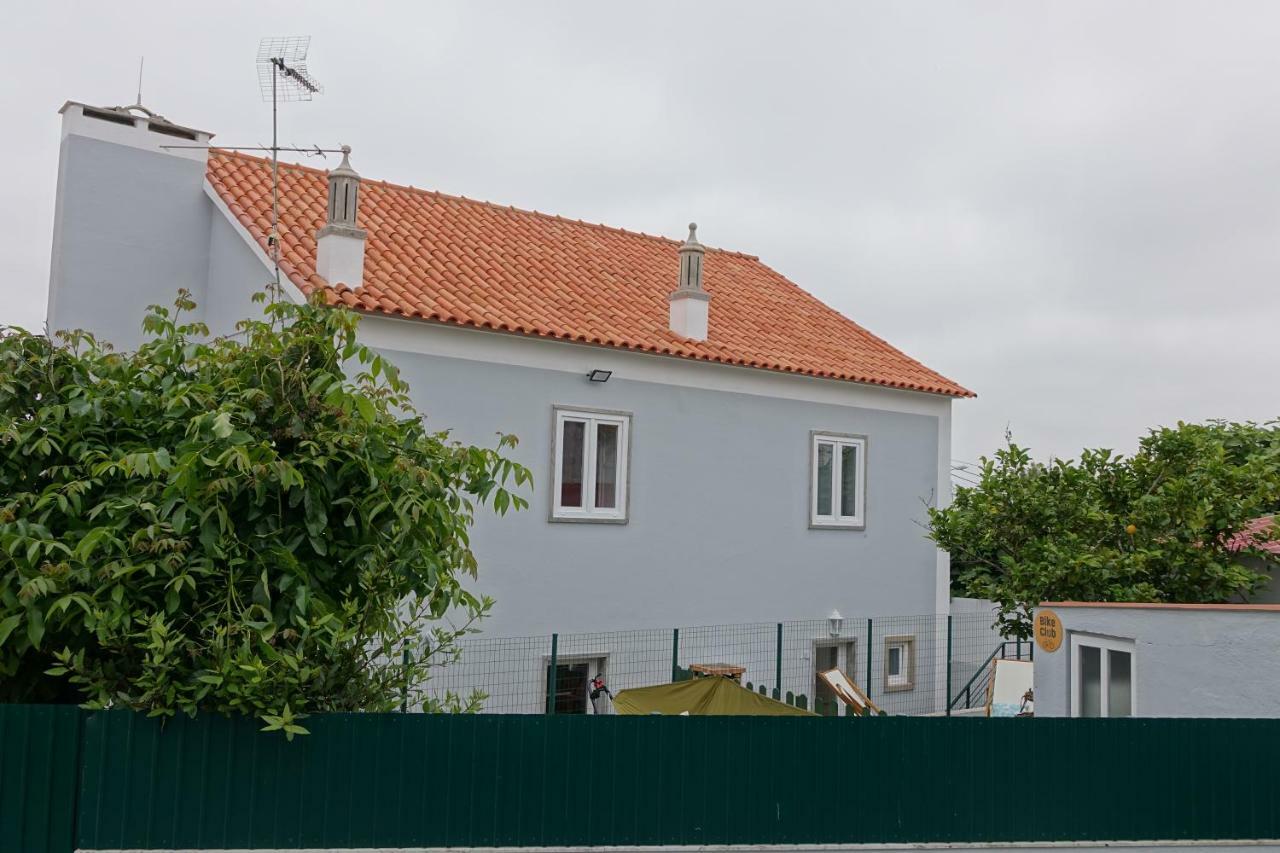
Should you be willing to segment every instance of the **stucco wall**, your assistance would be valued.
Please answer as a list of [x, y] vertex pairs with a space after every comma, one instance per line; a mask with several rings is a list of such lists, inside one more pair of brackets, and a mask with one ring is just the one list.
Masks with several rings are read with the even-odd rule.
[[[934, 612], [936, 552], [921, 527], [937, 481], [938, 418], [664, 385], [615, 376], [607, 383], [589, 383], [582, 374], [389, 351], [433, 426], [450, 429], [465, 442], [491, 443], [498, 430], [521, 438], [513, 455], [537, 477], [530, 510], [502, 518], [480, 513], [473, 542], [483, 570], [479, 587], [499, 601], [488, 633], [509, 634], [605, 630], [644, 625], [696, 625], [823, 617], [834, 607], [848, 614], [920, 614]], [[550, 523], [552, 411], [554, 405], [632, 412], [629, 521], [624, 525]], [[866, 530], [815, 530], [808, 527], [810, 432], [814, 429], [867, 435]]]
[[[252, 303], [252, 295], [263, 291], [273, 279], [272, 274], [250, 250], [225, 216], [216, 211], [210, 219], [206, 298], [202, 307], [204, 319], [213, 334], [228, 334], [234, 331], [236, 323], [246, 318], [262, 318], [262, 306]], [[205, 204], [212, 209], [212, 204], [206, 197]]]
[[1280, 717], [1280, 611], [1250, 610], [1072, 607], [1053, 606], [1068, 635], [1063, 645], [1051, 654], [1037, 648], [1035, 659], [1035, 699], [1037, 716], [1070, 716], [1070, 647], [1077, 634], [1093, 634], [1134, 642], [1134, 694], [1136, 715], [1152, 717]]
[[105, 334], [119, 349], [133, 349], [142, 339], [142, 309], [149, 304], [171, 305], [180, 287], [188, 289], [199, 303], [205, 302], [212, 207], [202, 191], [205, 168], [199, 161], [72, 134], [64, 137], [60, 155], [48, 315], [50, 331], [83, 328]]

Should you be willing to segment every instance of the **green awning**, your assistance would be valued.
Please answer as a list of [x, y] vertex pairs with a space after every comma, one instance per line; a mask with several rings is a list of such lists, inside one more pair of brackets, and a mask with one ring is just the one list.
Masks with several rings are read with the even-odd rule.
[[681, 682], [620, 691], [613, 699], [614, 708], [619, 714], [632, 715], [658, 714], [784, 716], [816, 716], [811, 712], [772, 699], [748, 690], [729, 678], [714, 676], [695, 678]]

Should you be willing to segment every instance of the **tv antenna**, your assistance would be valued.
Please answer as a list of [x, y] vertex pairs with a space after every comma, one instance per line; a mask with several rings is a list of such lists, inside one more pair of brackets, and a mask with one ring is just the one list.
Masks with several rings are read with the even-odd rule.
[[260, 42], [257, 57], [257, 64], [260, 90], [263, 100], [270, 100], [272, 105], [272, 227], [268, 242], [274, 267], [275, 287], [278, 293], [280, 287], [279, 202], [278, 156], [281, 149], [278, 144], [278, 106], [281, 101], [311, 101], [314, 95], [322, 93], [324, 88], [309, 74], [306, 63], [311, 36], [265, 37]]

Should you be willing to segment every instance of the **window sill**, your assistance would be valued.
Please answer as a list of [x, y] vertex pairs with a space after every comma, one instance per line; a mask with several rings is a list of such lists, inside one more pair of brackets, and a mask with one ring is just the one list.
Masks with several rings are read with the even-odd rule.
[[833, 530], [856, 531], [865, 531], [866, 527], [865, 522], [849, 523], [825, 522], [819, 522], [811, 520], [809, 523], [808, 528], [812, 530]]
[[625, 525], [629, 522], [629, 517], [620, 517], [616, 518], [606, 517], [580, 516], [560, 516], [552, 515], [548, 517], [548, 523], [587, 524]]
[[884, 692], [888, 693], [907, 692], [914, 690], [914, 684], [910, 682], [901, 684], [889, 685], [884, 686]]

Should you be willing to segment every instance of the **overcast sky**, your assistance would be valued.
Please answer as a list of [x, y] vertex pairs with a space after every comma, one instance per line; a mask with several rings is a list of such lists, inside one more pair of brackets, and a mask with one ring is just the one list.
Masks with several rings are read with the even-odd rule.
[[1280, 3], [1140, 2], [735, 2], [277, 3], [23, 3], [7, 8], [0, 105], [5, 125], [0, 210], [0, 322], [39, 327], [45, 312], [60, 107], [67, 98], [107, 106], [133, 102], [139, 56], [145, 55], [144, 103], [172, 120], [212, 131], [226, 145], [269, 141], [269, 107], [259, 101], [253, 57], [261, 36], [312, 34], [311, 69], [327, 89], [316, 101], [283, 108], [282, 142], [354, 146], [353, 165], [368, 176], [676, 237], [692, 219], [707, 244], [750, 252], [874, 332], [980, 394], [956, 405], [954, 456], [968, 461], [999, 446], [1006, 427], [1039, 455], [1073, 455], [1086, 445], [1130, 449], [1147, 426], [1208, 418], [1269, 419], [1280, 409]]

